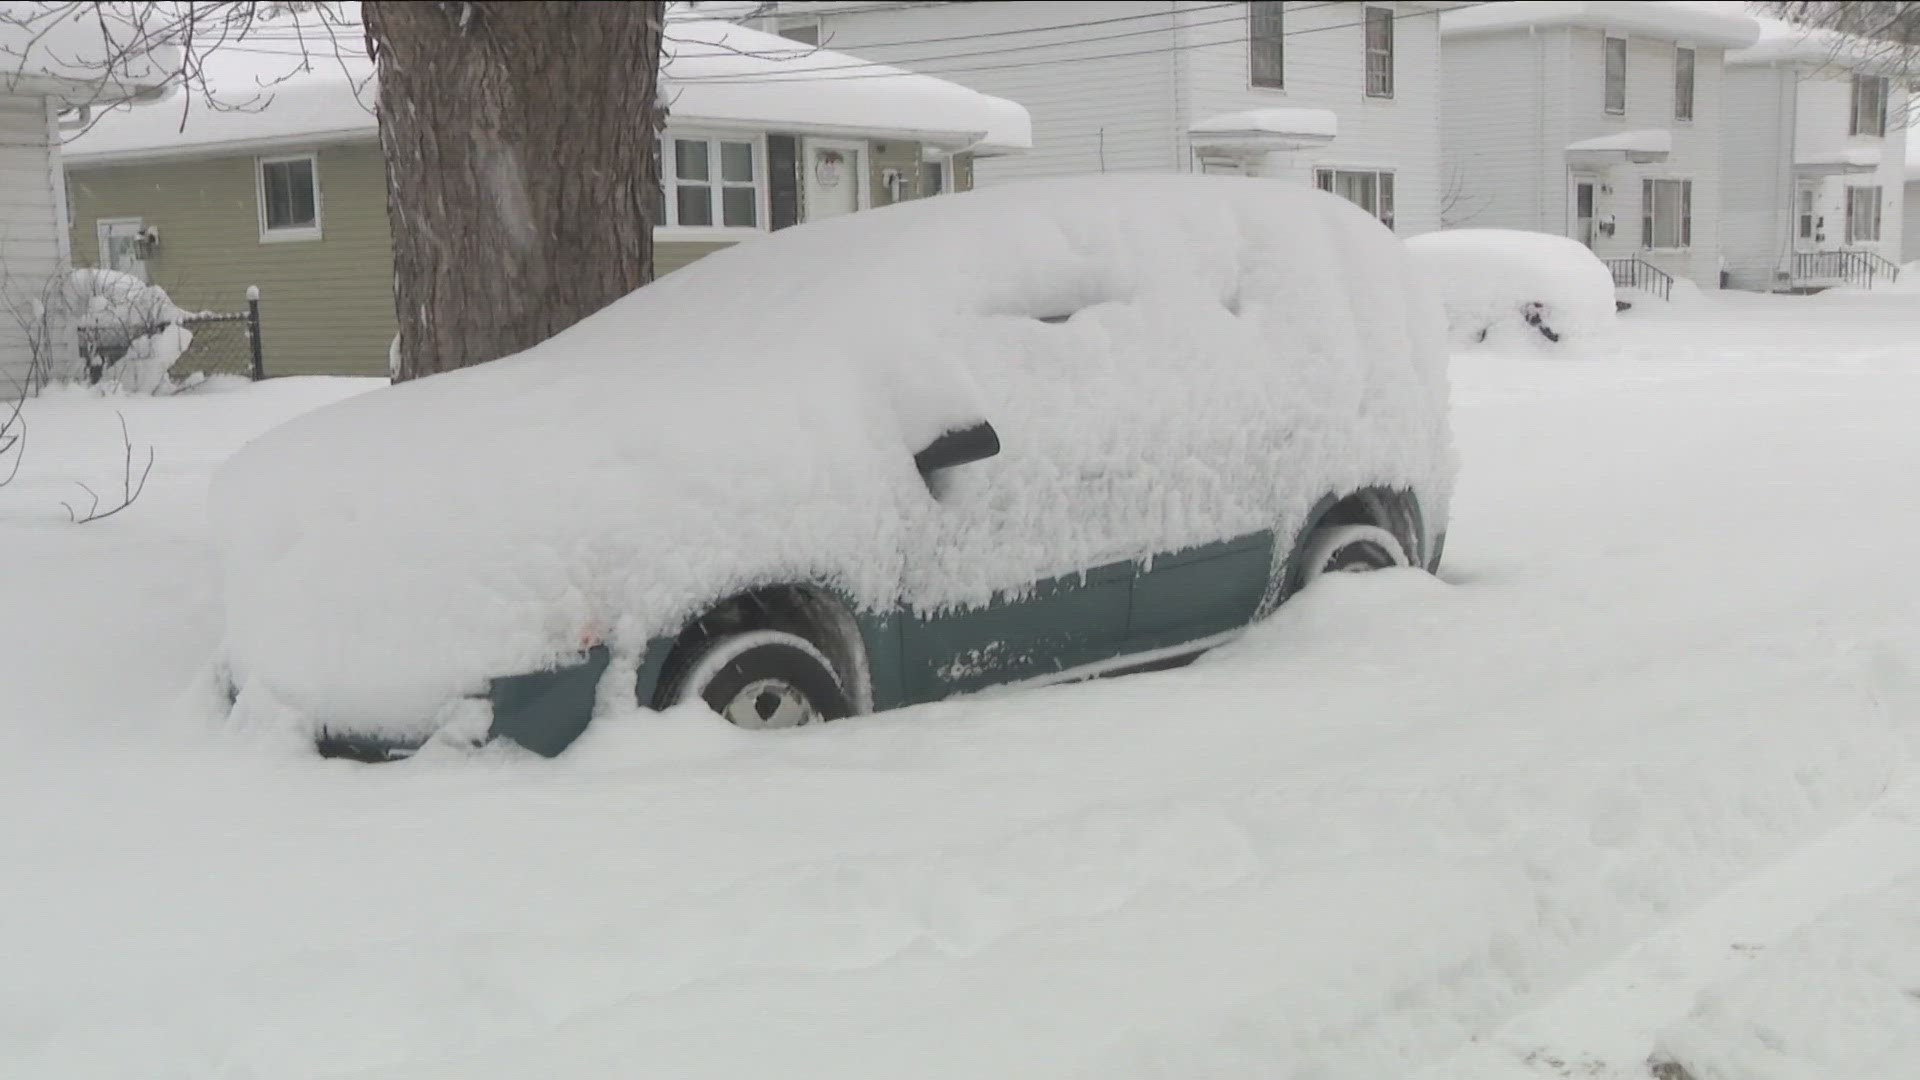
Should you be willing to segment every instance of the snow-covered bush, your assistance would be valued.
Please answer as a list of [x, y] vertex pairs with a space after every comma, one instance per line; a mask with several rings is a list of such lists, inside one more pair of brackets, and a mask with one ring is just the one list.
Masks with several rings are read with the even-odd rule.
[[[610, 646], [628, 694], [646, 644], [728, 595], [767, 583], [821, 583], [866, 612], [932, 612], [981, 604], [1036, 581], [1263, 531], [1290, 538], [1324, 495], [1378, 486], [1414, 490], [1432, 530], [1443, 528], [1453, 476], [1443, 316], [1395, 238], [1361, 209], [1300, 184], [1246, 178], [1106, 176], [996, 187], [817, 222], [726, 249], [659, 280], [517, 356], [376, 391], [298, 418], [248, 445], [215, 478], [210, 505], [226, 568], [227, 658], [243, 712], [331, 730], [421, 739], [462, 695], [484, 692], [489, 677], [541, 669], [595, 639]], [[936, 500], [913, 459], [932, 439], [986, 419], [998, 430], [1002, 453], [943, 475]]]
[[180, 323], [191, 314], [175, 305], [165, 290], [120, 271], [82, 267], [69, 272], [63, 298], [74, 316], [84, 351], [113, 359], [103, 369], [101, 385], [144, 395], [170, 390], [169, 372], [191, 343], [193, 334]]
[[1586, 246], [1566, 237], [1526, 231], [1489, 229], [1441, 231], [1412, 237], [1405, 243], [1415, 262], [1439, 290], [1446, 310], [1451, 344], [1458, 350], [1483, 345], [1505, 350], [1574, 350], [1604, 343], [1613, 333], [1616, 318], [1615, 291], [1610, 271]]

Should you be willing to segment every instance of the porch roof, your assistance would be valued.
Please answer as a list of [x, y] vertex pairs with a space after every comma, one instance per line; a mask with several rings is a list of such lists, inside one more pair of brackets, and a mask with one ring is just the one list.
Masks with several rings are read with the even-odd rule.
[[1205, 155], [1236, 157], [1321, 146], [1331, 142], [1338, 133], [1337, 116], [1331, 110], [1299, 107], [1271, 107], [1216, 115], [1194, 123], [1189, 128], [1189, 138], [1195, 150]]
[[1639, 163], [1665, 161], [1671, 152], [1672, 138], [1671, 131], [1666, 129], [1641, 129], [1620, 132], [1570, 143], [1565, 149], [1570, 163], [1581, 164], [1606, 164], [1629, 161]]
[[1877, 170], [1882, 160], [1881, 148], [1877, 145], [1848, 147], [1833, 151], [1797, 154], [1794, 163], [1795, 172], [1804, 175], [1831, 175], [1872, 172]]

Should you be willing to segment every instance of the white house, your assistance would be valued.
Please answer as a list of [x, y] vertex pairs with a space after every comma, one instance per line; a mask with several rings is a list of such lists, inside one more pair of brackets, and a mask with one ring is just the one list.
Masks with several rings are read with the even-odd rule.
[[1736, 9], [1708, 9], [1633, 0], [1587, 3], [1522, 0], [1449, 11], [1444, 17], [1443, 171], [1449, 194], [1448, 225], [1542, 230], [1578, 238], [1614, 266], [1617, 282], [1645, 284], [1647, 266], [1712, 287], [1721, 269], [1720, 215], [1725, 51], [1754, 45], [1759, 24]]
[[1765, 18], [1757, 44], [1728, 54], [1723, 139], [1722, 239], [1731, 285], [1751, 289], [1805, 288], [1889, 281], [1902, 257], [1906, 165], [1905, 90], [1858, 41]]
[[77, 362], [77, 341], [64, 306], [51, 291], [68, 259], [59, 149], [64, 130], [96, 111], [158, 90], [176, 57], [171, 48], [133, 47], [112, 38], [140, 39], [132, 28], [113, 25], [113, 19], [69, 19], [50, 6], [51, 17], [22, 12], [0, 22], [0, 394], [28, 377], [37, 356], [44, 366], [40, 372], [65, 370]]
[[1902, 222], [1902, 257], [1910, 259], [1920, 255], [1920, 140], [1910, 139], [1908, 143], [1905, 176]]
[[975, 182], [984, 185], [1020, 178], [1123, 171], [1234, 172], [1297, 178], [1340, 193], [1408, 235], [1440, 226], [1438, 11], [1445, 3], [1185, 2], [1024, 0], [1018, 3], [850, 3], [842, 1], [755, 4], [744, 11], [783, 35], [906, 67], [1023, 103], [1033, 116], [1033, 149], [1025, 155], [978, 162]]

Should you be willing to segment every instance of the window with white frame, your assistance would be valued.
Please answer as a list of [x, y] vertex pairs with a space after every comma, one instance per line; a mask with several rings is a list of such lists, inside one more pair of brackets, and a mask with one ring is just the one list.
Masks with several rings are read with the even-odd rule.
[[1248, 35], [1251, 77], [1251, 84], [1256, 87], [1279, 89], [1284, 88], [1284, 3], [1279, 0], [1252, 0], [1248, 6]]
[[263, 241], [318, 239], [321, 235], [321, 208], [318, 190], [316, 156], [302, 155], [258, 159], [256, 163], [256, 181], [260, 236]]
[[1800, 240], [1810, 240], [1814, 238], [1815, 208], [1815, 190], [1803, 187], [1797, 192], [1797, 235]]
[[1645, 178], [1642, 187], [1642, 247], [1648, 249], [1679, 249], [1691, 247], [1692, 184], [1690, 180]]
[[662, 192], [665, 213], [659, 225], [686, 228], [759, 228], [762, 180], [757, 143], [751, 139], [674, 135], [664, 142]]
[[1628, 44], [1625, 38], [1608, 36], [1604, 40], [1604, 108], [1608, 114], [1624, 114], [1626, 107]]
[[1367, 6], [1365, 10], [1365, 58], [1366, 94], [1371, 97], [1390, 98], [1394, 96], [1394, 34], [1395, 16], [1392, 8]]
[[1337, 194], [1372, 214], [1390, 229], [1394, 228], [1394, 173], [1386, 170], [1356, 170], [1329, 168], [1316, 169], [1316, 186], [1321, 190]]
[[1882, 76], [1855, 75], [1852, 84], [1850, 135], [1880, 137], [1886, 135], [1888, 92], [1888, 80]]
[[1674, 116], [1676, 120], [1691, 121], [1694, 117], [1696, 54], [1695, 49], [1682, 47], [1675, 50], [1675, 85]]
[[1881, 238], [1882, 187], [1871, 185], [1850, 185], [1846, 190], [1847, 239], [1849, 243], [1877, 243]]

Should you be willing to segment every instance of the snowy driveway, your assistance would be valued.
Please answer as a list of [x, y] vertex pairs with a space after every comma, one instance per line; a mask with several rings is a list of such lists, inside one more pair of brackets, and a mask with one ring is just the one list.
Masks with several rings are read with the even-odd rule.
[[[1920, 582], [1909, 539], [1920, 530], [1920, 296], [1722, 299], [1629, 320], [1618, 355], [1576, 362], [1458, 357], [1453, 378], [1464, 467], [1442, 583], [1410, 572], [1331, 580], [1231, 647], [1184, 671], [950, 703], [790, 733], [747, 734], [690, 713], [598, 724], [565, 758], [436, 757], [375, 769], [298, 757], [198, 721], [191, 688], [219, 633], [203, 507], [205, 472], [242, 438], [352, 386], [297, 381], [196, 398], [121, 403], [137, 439], [158, 446], [153, 489], [124, 516], [75, 530], [57, 505], [70, 479], [117, 483], [120, 453], [110, 403], [68, 394], [36, 404], [28, 468], [0, 503], [0, 729], [0, 1075], [27, 1077], [747, 1076], [922, 1077], [1491, 1076], [1490, 1057], [1526, 1076], [1561, 1076], [1573, 1061], [1638, 1076], [1657, 1045], [1685, 1052], [1702, 1080], [1745, 1026], [1718, 1013], [1681, 1025], [1697, 982], [1725, 977], [1724, 964], [1661, 967], [1675, 1012], [1631, 1018], [1612, 1046], [1553, 1018], [1626, 949], [1870, 811], [1908, 766], [1920, 696]], [[1849, 1075], [1910, 1074], [1874, 1060]], [[1775, 1000], [1732, 988], [1710, 1002]], [[1803, 952], [1845, 932], [1792, 937]], [[1900, 876], [1880, 863], [1862, 889]]]

